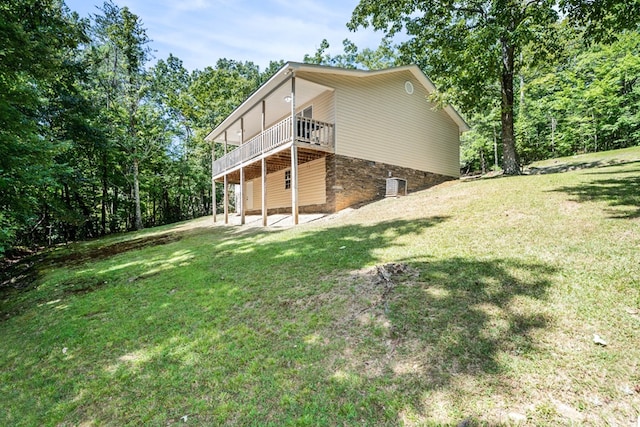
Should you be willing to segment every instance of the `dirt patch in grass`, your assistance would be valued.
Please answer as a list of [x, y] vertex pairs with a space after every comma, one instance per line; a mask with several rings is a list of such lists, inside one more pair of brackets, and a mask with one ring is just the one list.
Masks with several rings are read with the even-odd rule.
[[53, 250], [35, 253], [25, 251], [17, 252], [0, 261], [0, 297], [9, 292], [16, 291], [25, 291], [31, 289], [37, 280], [43, 268], [54, 268], [62, 266], [73, 266], [80, 265], [88, 261], [102, 260], [123, 253], [137, 250], [148, 247], [168, 244], [180, 240], [184, 234], [173, 232], [162, 234], [146, 236], [130, 240], [122, 241], [100, 246], [70, 251], [62, 249], [63, 253], [57, 253]]
[[561, 173], [578, 170], [594, 168], [603, 166], [608, 165], [622, 163], [620, 162], [608, 162], [594, 161], [592, 162], [581, 162], [565, 163], [559, 162], [554, 165], [550, 165], [542, 167], [538, 167], [532, 166], [525, 169], [525, 173], [531, 175], [544, 174]]
[[[20, 300], [19, 295], [24, 295], [38, 286], [38, 281], [43, 271], [53, 268], [76, 266], [89, 261], [103, 260], [116, 255], [149, 247], [168, 244], [179, 240], [184, 237], [185, 232], [172, 232], [147, 236], [93, 247], [69, 249], [61, 249], [58, 254], [54, 250], [35, 253], [24, 251], [17, 253], [0, 261], [0, 302], [14, 301], [12, 304], [0, 304], [0, 319], [5, 320], [20, 314], [28, 307], [35, 303], [40, 304], [50, 300], [63, 299], [72, 295], [83, 295], [100, 289], [107, 283], [103, 278], [93, 277], [74, 278], [58, 283], [45, 300], [38, 297], [29, 302]], [[130, 278], [130, 282], [149, 276]]]
[[71, 279], [61, 283], [56, 286], [58, 295], [62, 297], [69, 295], [80, 295], [92, 292], [102, 287], [108, 282], [101, 278], [94, 277], [88, 278], [84, 277], [80, 279]]
[[[70, 296], [87, 294], [95, 291], [107, 285], [107, 281], [103, 278], [95, 277], [84, 277], [66, 280], [57, 284], [44, 295], [39, 295], [24, 299], [17, 294], [25, 295], [22, 289], [11, 292], [5, 289], [2, 298], [0, 306], [0, 321], [7, 320], [23, 313], [28, 309], [36, 305], [41, 306], [49, 305], [54, 306], [60, 303]], [[11, 299], [13, 299], [10, 304], [3, 304]]]
[[[340, 322], [340, 326], [357, 322], [365, 315], [380, 310], [388, 310], [387, 304], [391, 297], [396, 283], [403, 282], [418, 276], [418, 272], [406, 263], [390, 263], [353, 271], [344, 277], [338, 278], [339, 284], [328, 292], [318, 294], [310, 298], [300, 299], [293, 301], [287, 301], [286, 304], [291, 305], [298, 309], [304, 310], [316, 306], [324, 305], [341, 300], [347, 302], [345, 311]], [[326, 277], [325, 280], [335, 280], [335, 277]]]
[[34, 252], [26, 250], [15, 250], [0, 260], [0, 295], [10, 289], [29, 288], [29, 285], [34, 282], [38, 275], [36, 266], [42, 262], [45, 256], [41, 253]]
[[[389, 305], [396, 297], [395, 292], [398, 285], [412, 286], [419, 274], [417, 270], [405, 263], [390, 263], [353, 271], [340, 280], [340, 284], [328, 293], [319, 295], [312, 301], [306, 301], [312, 305], [322, 304], [327, 301], [342, 300], [344, 309], [338, 321], [327, 338], [331, 340], [345, 340], [346, 346], [343, 354], [327, 362], [329, 369], [337, 370], [336, 376], [343, 371], [359, 372], [364, 376], [370, 378], [380, 377], [387, 370], [399, 363], [396, 348], [403, 339], [394, 328], [388, 316], [390, 309]], [[367, 346], [367, 352], [360, 351], [362, 346]]]
[[55, 265], [76, 265], [84, 263], [88, 261], [102, 260], [122, 253], [136, 250], [148, 247], [162, 245], [174, 242], [180, 240], [181, 236], [175, 233], [167, 234], [153, 235], [94, 248], [82, 251], [76, 251], [71, 253], [53, 256], [50, 261]]

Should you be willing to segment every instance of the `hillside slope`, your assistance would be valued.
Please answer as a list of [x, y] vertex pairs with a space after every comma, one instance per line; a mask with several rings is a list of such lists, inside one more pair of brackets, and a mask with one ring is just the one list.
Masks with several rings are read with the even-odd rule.
[[640, 148], [624, 152], [624, 160], [596, 162], [591, 168], [559, 173], [451, 182], [398, 199], [389, 199], [288, 230], [212, 226], [210, 218], [81, 244], [54, 252], [36, 266], [37, 275], [3, 290], [0, 327], [0, 392], [3, 397], [0, 425], [345, 425], [405, 425], [544, 424], [636, 425], [640, 407]]

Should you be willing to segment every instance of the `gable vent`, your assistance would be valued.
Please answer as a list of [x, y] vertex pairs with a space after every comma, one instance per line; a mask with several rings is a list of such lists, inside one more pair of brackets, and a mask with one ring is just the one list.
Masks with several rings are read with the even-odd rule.
[[406, 81], [404, 86], [407, 93], [407, 94], [412, 95], [414, 92], [414, 88], [413, 84], [409, 81]]

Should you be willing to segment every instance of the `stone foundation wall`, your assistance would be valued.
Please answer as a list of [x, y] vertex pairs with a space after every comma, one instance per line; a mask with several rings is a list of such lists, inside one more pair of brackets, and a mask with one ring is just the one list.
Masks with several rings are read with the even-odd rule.
[[382, 163], [342, 156], [332, 155], [327, 160], [327, 176], [333, 175], [334, 181], [327, 191], [328, 198], [327, 204], [331, 206], [335, 212], [348, 207], [355, 207], [366, 203], [384, 198], [386, 193], [386, 179], [390, 176], [407, 180], [408, 193], [425, 189], [449, 180], [457, 178]]
[[[299, 206], [299, 213], [332, 213], [350, 207], [357, 207], [370, 202], [384, 198], [386, 193], [386, 180], [391, 172], [392, 177], [406, 179], [408, 192], [415, 192], [456, 178], [382, 163], [331, 154], [326, 159], [326, 203], [319, 205]], [[268, 214], [291, 214], [291, 207], [268, 209]], [[261, 215], [261, 209], [253, 209], [245, 213], [249, 215]]]

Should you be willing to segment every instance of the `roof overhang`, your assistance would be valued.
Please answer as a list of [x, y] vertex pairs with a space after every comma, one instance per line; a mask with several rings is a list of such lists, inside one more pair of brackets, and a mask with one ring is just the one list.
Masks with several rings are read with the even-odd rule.
[[[245, 138], [255, 134], [260, 129], [241, 129], [241, 118], [246, 117], [245, 126], [257, 126], [261, 123], [262, 107], [262, 101], [269, 100], [270, 108], [264, 114], [281, 115], [291, 108], [286, 103], [285, 99], [291, 92], [291, 87], [286, 84], [299, 71], [320, 74], [344, 75], [354, 77], [364, 77], [408, 71], [423, 85], [429, 94], [436, 92], [436, 87], [417, 65], [411, 65], [371, 71], [367, 70], [349, 69], [293, 62], [288, 62], [282, 67], [266, 82], [255, 91], [239, 106], [214, 129], [206, 136], [205, 141], [226, 142], [235, 145], [241, 144], [240, 137], [243, 133]], [[296, 79], [296, 105], [303, 105], [324, 91], [333, 89], [302, 79]], [[458, 112], [452, 106], [445, 106], [443, 109], [458, 126], [461, 133], [467, 131], [471, 128]], [[266, 123], [272, 121], [267, 118]]]

